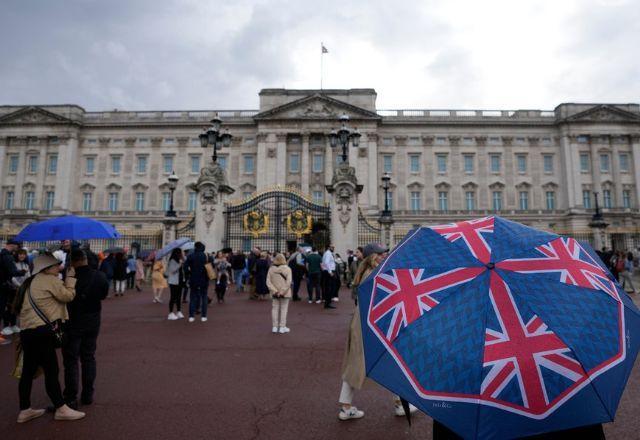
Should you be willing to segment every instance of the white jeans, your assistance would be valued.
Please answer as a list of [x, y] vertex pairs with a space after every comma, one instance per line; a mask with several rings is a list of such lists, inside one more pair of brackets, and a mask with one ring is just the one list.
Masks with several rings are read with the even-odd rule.
[[281, 299], [272, 299], [272, 327], [286, 327], [287, 315], [290, 298], [283, 298]]
[[632, 290], [632, 292], [636, 292], [636, 290], [633, 284], [631, 272], [627, 271], [624, 271], [619, 273], [622, 288], [625, 289], [625, 287], [627, 283], [629, 284]]
[[117, 280], [115, 281], [116, 285], [115, 288], [116, 292], [120, 293], [124, 293], [126, 285], [126, 280]]

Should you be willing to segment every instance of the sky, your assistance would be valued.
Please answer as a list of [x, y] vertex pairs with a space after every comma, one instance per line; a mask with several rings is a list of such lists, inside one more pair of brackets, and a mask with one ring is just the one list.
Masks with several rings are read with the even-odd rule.
[[640, 102], [640, 0], [377, 0], [355, 1], [333, 0], [258, 0], [0, 0], [0, 105], [73, 103], [92, 111], [119, 109], [142, 110], [258, 109], [258, 91], [263, 88], [319, 89], [321, 74], [321, 41], [329, 52], [323, 56], [323, 88], [375, 88], [378, 109], [552, 109], [562, 102]]

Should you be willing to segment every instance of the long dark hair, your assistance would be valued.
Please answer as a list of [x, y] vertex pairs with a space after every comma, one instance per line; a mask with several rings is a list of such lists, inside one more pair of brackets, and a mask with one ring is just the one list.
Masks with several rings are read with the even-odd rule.
[[170, 259], [174, 260], [179, 263], [181, 261], [182, 253], [181, 249], [179, 248], [174, 248], [172, 252], [170, 258]]

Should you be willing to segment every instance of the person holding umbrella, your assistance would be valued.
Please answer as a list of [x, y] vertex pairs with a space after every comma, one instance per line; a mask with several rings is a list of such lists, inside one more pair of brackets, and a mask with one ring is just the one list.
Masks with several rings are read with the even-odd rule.
[[42, 368], [44, 372], [46, 391], [55, 409], [54, 419], [59, 420], [77, 420], [85, 417], [85, 413], [74, 410], [65, 404], [58, 377], [59, 371], [56, 349], [57, 339], [53, 327], [69, 319], [66, 304], [75, 298], [75, 271], [70, 268], [64, 281], [59, 278], [60, 262], [50, 254], [44, 254], [35, 258], [33, 275], [23, 283], [14, 303], [14, 308], [19, 315], [22, 330], [20, 336], [23, 353], [23, 365], [19, 384], [20, 412], [17, 419], [17, 423], [23, 423], [43, 415], [46, 410], [31, 408], [31, 395], [32, 383], [38, 368]]
[[[167, 268], [168, 282], [170, 290], [169, 314], [167, 320], [175, 320], [185, 318], [181, 310], [181, 300], [182, 286], [180, 282], [180, 275], [183, 259], [183, 254], [181, 248], [174, 248], [169, 259]], [[175, 305], [176, 312], [173, 311]]]

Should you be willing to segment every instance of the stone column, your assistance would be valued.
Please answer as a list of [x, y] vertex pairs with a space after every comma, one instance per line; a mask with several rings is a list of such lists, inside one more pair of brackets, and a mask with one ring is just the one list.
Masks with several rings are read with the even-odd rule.
[[301, 191], [306, 194], [310, 194], [309, 181], [309, 177], [311, 173], [310, 161], [309, 144], [309, 134], [305, 132], [301, 134], [302, 142], [301, 165]]
[[640, 206], [640, 134], [630, 135], [631, 144], [632, 148], [632, 158], [631, 163], [633, 167], [634, 185], [634, 189], [636, 201], [635, 206], [637, 210]]
[[[254, 164], [255, 169], [254, 172], [256, 176], [256, 186], [258, 191], [265, 189], [268, 185], [267, 169], [263, 168], [267, 165], [267, 146], [268, 134], [262, 132], [257, 134], [256, 138], [257, 146], [257, 153]], [[242, 163], [240, 165], [240, 174], [243, 174]]]
[[177, 238], [177, 224], [181, 221], [175, 217], [165, 217], [162, 222], [163, 224], [163, 236], [162, 245], [163, 247]]
[[346, 256], [347, 249], [355, 249], [357, 246], [358, 222], [358, 194], [362, 192], [363, 186], [359, 185], [355, 173], [355, 169], [347, 163], [342, 163], [335, 168], [331, 184], [326, 187], [331, 196], [330, 204], [331, 210], [331, 241], [335, 246], [336, 252]]
[[368, 176], [369, 181], [367, 182], [368, 200], [368, 207], [378, 206], [378, 190], [377, 192], [378, 184], [378, 134], [374, 133], [368, 133], [366, 141], [367, 156]]
[[287, 147], [286, 143], [287, 139], [287, 133], [277, 133], [276, 136], [276, 154], [275, 158], [276, 164], [275, 168], [276, 170], [275, 180], [275, 184], [281, 186], [285, 186], [286, 182], [287, 172]]
[[567, 208], [570, 210], [579, 205], [578, 201], [581, 200], [580, 180], [579, 157], [578, 149], [573, 147], [571, 139], [567, 134], [560, 138], [560, 164], [562, 172], [562, 185], [565, 192], [567, 203]]
[[[67, 213], [73, 210], [73, 202], [76, 190], [77, 178], [81, 175], [83, 164], [78, 156], [78, 138], [76, 134], [73, 134], [68, 137], [59, 137], [60, 145], [58, 149], [58, 169], [55, 181], [55, 189], [54, 208], [61, 209], [62, 213]], [[98, 167], [97, 160], [95, 166]]]
[[200, 176], [197, 182], [190, 188], [197, 192], [197, 203], [195, 215], [195, 240], [200, 241], [205, 244], [207, 252], [214, 252], [223, 248], [224, 235], [225, 231], [224, 204], [226, 197], [234, 192], [234, 189], [227, 185], [226, 171], [216, 163], [212, 161], [201, 169]]

